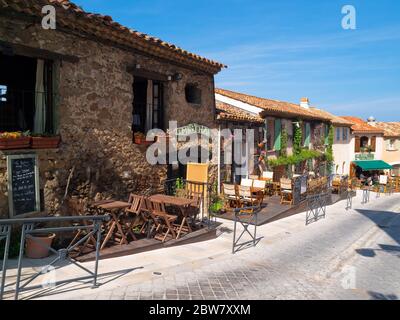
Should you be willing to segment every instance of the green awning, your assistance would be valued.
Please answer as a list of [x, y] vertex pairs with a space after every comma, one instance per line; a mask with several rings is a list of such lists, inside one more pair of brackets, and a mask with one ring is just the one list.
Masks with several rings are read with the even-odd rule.
[[362, 160], [358, 161], [353, 161], [353, 163], [360, 167], [365, 171], [378, 170], [393, 169], [393, 167], [384, 161], [380, 160]]

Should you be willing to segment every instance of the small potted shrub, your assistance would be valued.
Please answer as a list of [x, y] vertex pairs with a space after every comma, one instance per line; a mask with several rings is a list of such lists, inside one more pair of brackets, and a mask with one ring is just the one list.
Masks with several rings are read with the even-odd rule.
[[223, 200], [219, 198], [214, 198], [210, 206], [210, 212], [214, 214], [220, 214], [225, 212], [224, 207], [224, 202]]
[[25, 253], [28, 258], [35, 259], [40, 259], [45, 258], [49, 256], [49, 249], [45, 246], [51, 247], [53, 241], [56, 235], [54, 233], [51, 233], [47, 234], [38, 234], [34, 236], [28, 237], [26, 240], [26, 249]]
[[29, 131], [25, 132], [0, 132], [0, 150], [16, 149], [20, 149], [29, 148], [31, 140], [30, 133]]
[[59, 135], [43, 134], [36, 134], [32, 135], [32, 140], [31, 145], [33, 149], [53, 149], [58, 148], [61, 138]]

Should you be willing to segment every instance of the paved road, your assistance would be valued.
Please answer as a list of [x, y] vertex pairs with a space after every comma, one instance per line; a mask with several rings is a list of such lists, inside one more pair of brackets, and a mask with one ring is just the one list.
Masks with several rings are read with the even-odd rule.
[[287, 233], [283, 235], [281, 241], [268, 242], [268, 234], [263, 234], [264, 238], [258, 247], [245, 250], [235, 255], [226, 254], [209, 260], [206, 265], [196, 266], [196, 264], [174, 268], [160, 275], [154, 274], [153, 279], [142, 283], [128, 285], [85, 297], [85, 299], [239, 299], [398, 299], [400, 295], [399, 259], [400, 255], [400, 208], [399, 195], [377, 200], [373, 197], [370, 204], [365, 206], [357, 205], [355, 209], [347, 212], [342, 209], [335, 212], [329, 211], [326, 219], [300, 229], [292, 234]]

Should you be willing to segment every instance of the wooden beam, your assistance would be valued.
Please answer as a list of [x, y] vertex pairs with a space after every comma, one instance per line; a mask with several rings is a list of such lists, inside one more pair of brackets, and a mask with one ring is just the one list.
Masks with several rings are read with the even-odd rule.
[[127, 72], [128, 72], [134, 75], [133, 76], [146, 78], [147, 79], [159, 81], [163, 81], [164, 82], [169, 81], [172, 79], [172, 75], [167, 75], [148, 70], [141, 68], [136, 68], [136, 66], [129, 66], [131, 67], [127, 67]]
[[77, 56], [69, 55], [62, 54], [47, 50], [30, 47], [24, 45], [12, 43], [0, 40], [0, 51], [5, 54], [10, 55], [19, 55], [31, 57], [40, 59], [55, 60], [60, 60], [75, 63], [79, 62], [79, 58]]

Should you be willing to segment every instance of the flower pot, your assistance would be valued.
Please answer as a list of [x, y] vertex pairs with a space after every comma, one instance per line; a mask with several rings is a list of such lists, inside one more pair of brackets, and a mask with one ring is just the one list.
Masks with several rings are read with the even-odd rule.
[[31, 137], [20, 137], [18, 138], [0, 138], [0, 150], [19, 149], [25, 149], [30, 147]]
[[58, 148], [59, 144], [61, 139], [60, 136], [56, 136], [52, 137], [32, 137], [32, 140], [31, 145], [33, 149], [53, 149]]
[[33, 259], [40, 259], [45, 258], [49, 256], [49, 249], [43, 245], [50, 247], [56, 235], [53, 232], [53, 234], [39, 234], [26, 239], [26, 250], [25, 252], [27, 257]]
[[145, 145], [147, 146], [152, 144], [153, 143], [152, 141], [148, 141], [144, 138], [138, 137], [134, 137], [134, 143], [140, 145]]

